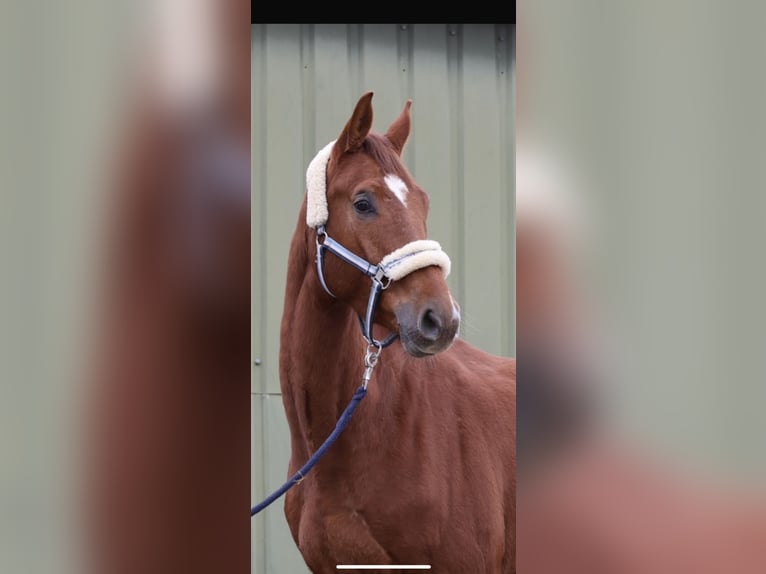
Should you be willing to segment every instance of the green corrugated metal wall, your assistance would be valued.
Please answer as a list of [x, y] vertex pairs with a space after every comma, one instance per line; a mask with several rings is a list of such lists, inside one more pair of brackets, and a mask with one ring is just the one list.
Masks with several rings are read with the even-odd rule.
[[[413, 129], [404, 160], [417, 182], [430, 194], [429, 237], [440, 242], [453, 261], [448, 283], [462, 308], [461, 337], [490, 352], [511, 356], [515, 353], [515, 242], [514, 209], [515, 156], [514, 139], [515, 79], [514, 26], [503, 24], [281, 24], [255, 24], [252, 29], [252, 289], [252, 443], [253, 501], [257, 501], [285, 481], [289, 449], [289, 435], [284, 417], [278, 377], [278, 345], [288, 247], [305, 189], [304, 171], [317, 150], [338, 135], [362, 92], [373, 90], [374, 130], [382, 133], [398, 114], [407, 98], [413, 98]], [[293, 574], [307, 571], [287, 529], [281, 499], [253, 520], [253, 572], [260, 574]]]

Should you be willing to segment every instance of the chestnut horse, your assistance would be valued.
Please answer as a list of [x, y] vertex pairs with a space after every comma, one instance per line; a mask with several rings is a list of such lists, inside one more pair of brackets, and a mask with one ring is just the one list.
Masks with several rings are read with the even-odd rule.
[[[515, 573], [515, 453], [516, 360], [489, 355], [456, 337], [461, 316], [445, 280], [450, 261], [435, 242], [425, 241], [429, 200], [402, 163], [401, 154], [410, 133], [410, 100], [384, 135], [372, 133], [372, 92], [362, 96], [337, 140], [316, 157], [306, 180], [321, 175], [319, 196], [309, 188], [290, 247], [280, 349], [280, 374], [283, 399], [291, 434], [290, 476], [305, 463], [328, 436], [363, 378], [365, 351], [380, 352], [380, 360], [370, 382], [369, 391], [350, 424], [310, 474], [286, 495], [285, 514], [295, 541], [312, 572], [335, 573], [337, 564], [371, 565], [430, 564], [434, 571], [456, 573]], [[375, 338], [360, 336], [360, 318], [367, 316], [371, 277], [339, 256], [325, 254], [316, 265], [318, 246], [332, 241], [366, 262], [378, 263], [406, 250], [420, 260], [408, 273], [388, 273], [390, 282], [373, 310], [376, 336], [398, 335], [398, 339], [382, 350]]]

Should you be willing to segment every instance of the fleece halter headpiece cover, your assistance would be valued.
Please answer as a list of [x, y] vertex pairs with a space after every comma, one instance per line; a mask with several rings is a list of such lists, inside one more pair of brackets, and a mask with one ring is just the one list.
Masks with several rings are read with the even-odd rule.
[[[332, 141], [319, 151], [310, 163], [306, 171], [307, 201], [306, 221], [308, 226], [317, 230], [317, 265], [320, 281], [325, 291], [334, 296], [327, 286], [324, 278], [323, 263], [323, 253], [325, 248], [372, 278], [373, 285], [368, 306], [366, 319], [363, 323], [364, 336], [370, 344], [382, 345], [372, 339], [371, 331], [374, 311], [380, 291], [392, 281], [398, 280], [419, 269], [433, 265], [441, 267], [445, 277], [450, 273], [451, 261], [438, 242], [431, 240], [418, 240], [410, 242], [386, 255], [377, 265], [373, 265], [350, 251], [328, 236], [325, 227], [329, 217], [326, 184], [327, 167], [335, 141]], [[383, 343], [383, 347], [391, 343], [396, 336], [392, 336]], [[319, 241], [320, 236], [324, 241]]]

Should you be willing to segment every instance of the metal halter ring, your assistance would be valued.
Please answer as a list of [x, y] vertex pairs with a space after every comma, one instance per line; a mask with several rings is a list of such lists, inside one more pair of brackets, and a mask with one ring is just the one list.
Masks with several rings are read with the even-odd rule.
[[385, 270], [379, 266], [376, 271], [374, 277], [373, 275], [373, 280], [377, 282], [381, 285], [381, 289], [384, 290], [388, 288], [393, 281], [390, 277], [385, 274]]
[[379, 356], [382, 351], [383, 345], [380, 343], [377, 344], [373, 343], [368, 343], [367, 349], [365, 357], [365, 366], [368, 367], [374, 368], [378, 361]]
[[380, 343], [368, 343], [367, 349], [364, 361], [365, 367], [362, 379], [362, 383], [365, 391], [372, 376], [372, 373], [378, 361], [379, 356], [382, 351], [383, 345]]
[[[323, 245], [325, 239], [328, 235], [323, 225], [321, 227], [317, 229], [315, 240], [317, 247], [319, 247]], [[320, 241], [320, 236], [322, 239], [321, 243]]]

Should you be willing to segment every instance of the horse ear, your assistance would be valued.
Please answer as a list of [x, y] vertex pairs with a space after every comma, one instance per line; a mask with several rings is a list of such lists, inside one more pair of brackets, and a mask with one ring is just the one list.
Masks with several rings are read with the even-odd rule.
[[371, 91], [364, 94], [359, 100], [356, 105], [352, 115], [337, 140], [333, 150], [333, 155], [338, 156], [347, 152], [353, 152], [359, 149], [370, 131], [372, 125], [373, 115], [371, 102], [373, 94]]
[[410, 109], [412, 104], [412, 100], [408, 99], [405, 104], [404, 108], [398, 117], [391, 125], [385, 135], [393, 145], [399, 155], [401, 155], [410, 133], [411, 125], [411, 116]]

